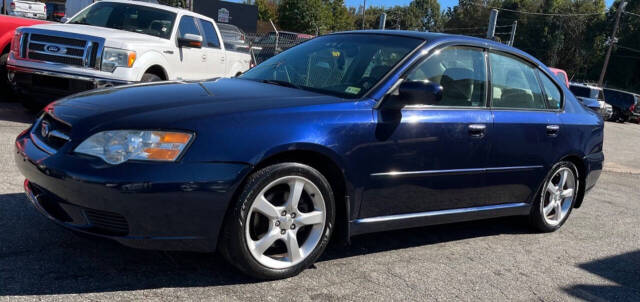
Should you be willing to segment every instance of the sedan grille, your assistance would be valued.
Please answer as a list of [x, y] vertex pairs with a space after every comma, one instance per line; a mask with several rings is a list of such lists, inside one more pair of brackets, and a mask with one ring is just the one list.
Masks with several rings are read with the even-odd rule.
[[116, 213], [110, 212], [91, 209], [85, 209], [85, 213], [88, 220], [92, 227], [108, 235], [112, 235], [123, 236], [129, 234], [129, 226], [127, 220], [121, 215]]
[[47, 151], [53, 153], [70, 141], [71, 126], [59, 120], [52, 117], [48, 114], [44, 114], [32, 130], [32, 134], [36, 139], [35, 143]]

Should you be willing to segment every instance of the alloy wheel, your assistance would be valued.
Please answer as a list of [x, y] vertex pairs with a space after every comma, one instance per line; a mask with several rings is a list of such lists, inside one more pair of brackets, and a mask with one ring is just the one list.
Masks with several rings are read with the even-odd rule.
[[575, 174], [572, 169], [566, 167], [558, 169], [548, 181], [545, 188], [545, 193], [541, 195], [543, 199], [540, 204], [543, 218], [548, 225], [555, 226], [561, 223], [568, 214], [572, 205], [577, 192], [577, 183]]
[[309, 256], [320, 242], [325, 225], [326, 218], [325, 201], [318, 187], [309, 180], [300, 176], [286, 176], [273, 181], [263, 188], [254, 200], [248, 213], [245, 229], [246, 242], [253, 257], [261, 264], [269, 268], [280, 269], [288, 268], [301, 262]]

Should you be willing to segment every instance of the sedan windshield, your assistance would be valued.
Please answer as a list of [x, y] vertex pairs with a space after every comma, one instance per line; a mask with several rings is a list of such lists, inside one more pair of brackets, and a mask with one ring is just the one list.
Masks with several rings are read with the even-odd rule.
[[243, 74], [240, 78], [302, 89], [347, 98], [358, 98], [365, 94], [375, 85], [396, 65], [406, 56], [419, 46], [423, 40], [406, 37], [386, 35], [360, 34], [339, 34], [319, 37], [292, 48], [264, 62]]
[[176, 17], [176, 14], [168, 11], [149, 7], [124, 3], [104, 2], [100, 2], [89, 7], [81, 12], [67, 23], [72, 24], [82, 24], [116, 29], [128, 31], [150, 35], [166, 39], [170, 38]]

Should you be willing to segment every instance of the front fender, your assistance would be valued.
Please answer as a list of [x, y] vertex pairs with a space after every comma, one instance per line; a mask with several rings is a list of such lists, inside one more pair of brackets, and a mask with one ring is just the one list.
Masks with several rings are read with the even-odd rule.
[[135, 63], [136, 67], [136, 81], [141, 81], [144, 74], [149, 68], [156, 65], [162, 67], [168, 80], [172, 80], [174, 72], [171, 68], [167, 61], [162, 54], [156, 51], [149, 51], [144, 53], [141, 57], [137, 59]]
[[15, 31], [10, 31], [8, 32], [7, 32], [1, 36], [0, 37], [0, 54], [2, 54], [6, 47], [7, 48], [10, 44], [12, 39]]

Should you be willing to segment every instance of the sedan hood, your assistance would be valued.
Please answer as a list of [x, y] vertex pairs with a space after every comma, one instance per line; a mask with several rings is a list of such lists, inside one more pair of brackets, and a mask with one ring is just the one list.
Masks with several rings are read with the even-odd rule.
[[307, 91], [240, 79], [218, 79], [204, 82], [170, 82], [132, 85], [81, 93], [59, 101], [46, 108], [47, 112], [77, 129], [79, 127], [90, 131], [97, 128], [153, 127], [158, 128], [165, 127], [180, 128], [179, 121], [239, 112], [328, 103], [340, 101], [339, 98]]

